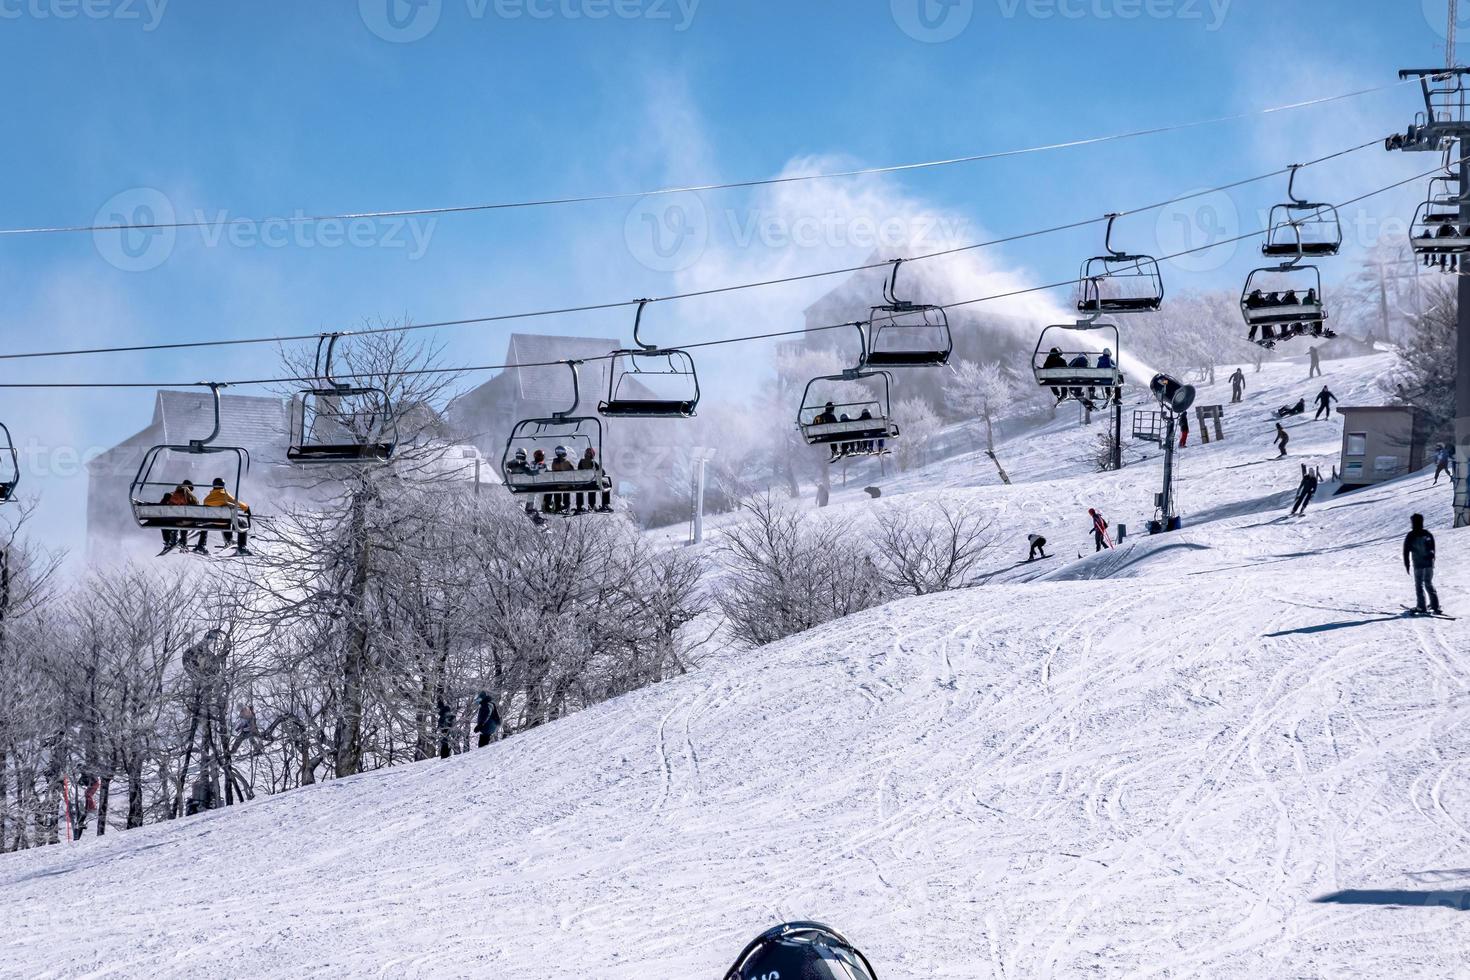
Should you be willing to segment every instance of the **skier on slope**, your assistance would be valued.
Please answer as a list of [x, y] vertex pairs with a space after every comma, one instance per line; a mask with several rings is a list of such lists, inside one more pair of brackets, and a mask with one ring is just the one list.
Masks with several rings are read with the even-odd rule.
[[1091, 518], [1093, 535], [1095, 540], [1095, 553], [1106, 548], [1110, 550], [1113, 546], [1107, 536], [1108, 524], [1104, 517], [1094, 509], [1089, 508], [1088, 513]]
[[1309, 347], [1309, 379], [1318, 376], [1322, 376], [1322, 372], [1320, 364], [1320, 351], [1318, 347], [1314, 346]]
[[1229, 379], [1232, 390], [1232, 403], [1238, 403], [1242, 401], [1243, 394], [1245, 386], [1245, 377], [1242, 369], [1238, 367]]
[[1318, 407], [1314, 420], [1320, 420], [1324, 414], [1330, 419], [1331, 415], [1331, 404], [1338, 400], [1336, 396], [1332, 394], [1325, 384], [1320, 393], [1316, 396], [1315, 401]]
[[1441, 473], [1448, 474], [1453, 481], [1453, 470], [1452, 466], [1453, 456], [1448, 446], [1442, 443], [1437, 446], [1434, 457], [1435, 463], [1434, 484], [1437, 485]]
[[1030, 550], [1027, 562], [1049, 557], [1044, 550], [1046, 542], [1045, 537], [1037, 534], [1028, 534], [1028, 542], [1030, 546]]
[[482, 748], [488, 745], [492, 737], [500, 727], [501, 721], [497, 708], [487, 691], [480, 691], [477, 697], [477, 714], [474, 730], [478, 736], [478, 747]]
[[[1436, 557], [1435, 537], [1424, 526], [1424, 517], [1420, 514], [1412, 514], [1411, 519], [1411, 530], [1406, 536], [1403, 543], [1403, 559], [1406, 572], [1414, 575], [1417, 603], [1414, 611], [1421, 614], [1431, 612], [1436, 615], [1442, 615], [1438, 594], [1432, 582]], [[1426, 591], [1430, 607], [1426, 610]]]
[[1302, 475], [1294, 505], [1291, 511], [1291, 516], [1304, 515], [1311, 500], [1315, 494], [1319, 483], [1319, 477], [1315, 470], [1308, 468], [1304, 462], [1301, 467]]
[[1280, 450], [1277, 459], [1287, 456], [1287, 447], [1289, 443], [1289, 436], [1287, 432], [1280, 422], [1276, 422], [1276, 427], [1277, 433], [1275, 443]]

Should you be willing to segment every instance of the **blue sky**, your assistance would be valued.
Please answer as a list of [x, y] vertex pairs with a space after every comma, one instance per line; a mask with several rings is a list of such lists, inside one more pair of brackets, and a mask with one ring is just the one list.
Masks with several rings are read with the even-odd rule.
[[[694, 254], [651, 253], [648, 224], [688, 215], [633, 201], [387, 222], [272, 239], [279, 227], [246, 225], [227, 235], [220, 222], [241, 218], [513, 200], [941, 158], [1203, 118], [1392, 82], [1397, 67], [1443, 60], [1443, 0], [868, 0], [415, 0], [218, 4], [131, 0], [0, 0], [0, 67], [5, 87], [5, 227], [88, 224], [148, 207], [217, 223], [211, 230], [181, 230], [162, 251], [147, 239], [121, 251], [118, 236], [81, 234], [0, 238], [0, 333], [8, 350], [321, 331], [404, 314], [422, 321], [605, 301], [853, 264], [872, 252], [871, 227], [927, 214], [948, 240], [976, 240], [1139, 205], [1342, 148], [1405, 126], [1417, 103], [1408, 87], [1325, 107], [1108, 145], [832, 185], [703, 194], [695, 201], [709, 238]], [[34, 451], [28, 489], [44, 494], [42, 525], [59, 544], [80, 545], [86, 486], [67, 455], [105, 448], [147, 424], [150, 392], [0, 392], [0, 415]], [[0, 363], [10, 380], [187, 380], [272, 374], [276, 353], [265, 348]], [[826, 288], [822, 281], [659, 311], [661, 325], [688, 339], [800, 325], [800, 311]], [[1165, 252], [1216, 227], [1248, 230], [1283, 189], [1278, 182], [1251, 186], [1200, 208], [1119, 225], [1130, 246]], [[1065, 279], [1099, 243], [1094, 228], [995, 251], [975, 283]], [[1432, 159], [1370, 150], [1303, 177], [1305, 191], [1335, 200], [1432, 167]], [[462, 363], [498, 362], [511, 324], [444, 332], [448, 357]], [[1170, 273], [1171, 287], [1234, 285], [1251, 265], [1250, 248]], [[628, 332], [621, 313], [537, 321], [534, 328], [605, 336]], [[1364, 205], [1349, 248], [1373, 242], [1376, 218], [1413, 209], [1408, 190]], [[748, 378], [751, 350], [716, 357], [713, 391]]]

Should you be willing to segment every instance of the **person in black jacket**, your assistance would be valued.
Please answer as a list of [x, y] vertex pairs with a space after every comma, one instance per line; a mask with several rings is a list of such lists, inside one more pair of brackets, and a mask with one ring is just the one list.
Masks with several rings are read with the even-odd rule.
[[1316, 396], [1315, 401], [1318, 407], [1314, 420], [1319, 420], [1325, 415], [1330, 419], [1332, 410], [1331, 404], [1339, 399], [1324, 385], [1320, 393]]
[[1318, 487], [1319, 477], [1315, 471], [1302, 464], [1302, 477], [1295, 502], [1290, 515], [1305, 514], [1308, 506]]
[[[1420, 613], [1431, 612], [1437, 615], [1442, 613], [1439, 598], [1433, 583], [1433, 577], [1436, 555], [1436, 548], [1434, 536], [1424, 526], [1424, 517], [1420, 514], [1411, 515], [1412, 528], [1403, 541], [1403, 559], [1406, 572], [1413, 575], [1416, 589], [1417, 603], [1416, 611]], [[1430, 607], [1426, 610], [1426, 591]]]
[[477, 697], [477, 714], [474, 730], [478, 736], [478, 747], [482, 748], [488, 745], [492, 737], [499, 728], [501, 723], [497, 708], [487, 692], [481, 691]]

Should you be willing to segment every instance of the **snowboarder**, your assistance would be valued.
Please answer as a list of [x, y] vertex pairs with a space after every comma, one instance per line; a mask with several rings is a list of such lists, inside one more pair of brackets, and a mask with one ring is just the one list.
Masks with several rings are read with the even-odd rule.
[[1043, 558], [1049, 557], [1044, 550], [1046, 542], [1045, 537], [1037, 534], [1029, 534], [1028, 541], [1030, 548], [1028, 562]]
[[1242, 401], [1245, 384], [1245, 377], [1242, 369], [1238, 367], [1229, 379], [1232, 390], [1232, 403], [1239, 403]]
[[[1442, 614], [1439, 598], [1433, 583], [1436, 549], [1434, 536], [1424, 526], [1424, 517], [1420, 514], [1412, 514], [1411, 519], [1411, 530], [1406, 536], [1403, 543], [1403, 559], [1406, 572], [1413, 574], [1418, 604], [1414, 611], [1422, 614], [1428, 612], [1438, 615]], [[1426, 608], [1426, 591], [1430, 605]]]
[[1089, 508], [1088, 513], [1092, 521], [1092, 529], [1095, 541], [1095, 553], [1105, 549], [1111, 549], [1113, 546], [1107, 534], [1108, 524], [1104, 517], [1094, 509]]
[[1183, 448], [1186, 446], [1189, 434], [1188, 412], [1181, 412], [1178, 417], [1178, 421], [1180, 436], [1178, 447]]
[[1322, 372], [1320, 364], [1320, 349], [1314, 346], [1309, 348], [1309, 358], [1310, 362], [1309, 371], [1309, 379], [1313, 377], [1321, 376]]
[[1289, 436], [1287, 432], [1280, 422], [1276, 422], [1276, 427], [1277, 433], [1275, 443], [1279, 449], [1279, 453], [1277, 459], [1287, 456], [1287, 447], [1289, 443]]
[[1309, 469], [1304, 462], [1301, 467], [1302, 475], [1294, 505], [1291, 511], [1292, 516], [1306, 513], [1307, 507], [1317, 490], [1320, 478], [1314, 470]]
[[486, 747], [495, 733], [500, 728], [501, 722], [497, 707], [492, 700], [488, 692], [482, 691], [477, 695], [477, 714], [474, 730], [478, 736], [478, 747]]
[[1277, 409], [1274, 416], [1279, 419], [1304, 414], [1306, 410], [1305, 398], [1301, 398], [1295, 405], [1289, 406], [1283, 406]]
[[1331, 393], [1326, 385], [1316, 397], [1315, 401], [1318, 406], [1317, 413], [1313, 420], [1320, 420], [1325, 414], [1330, 420], [1331, 412], [1331, 404], [1339, 399]]
[[1437, 446], [1434, 457], [1436, 466], [1434, 476], [1434, 484], [1437, 485], [1441, 473], [1448, 474], [1453, 481], [1452, 454], [1447, 445], [1442, 443]]

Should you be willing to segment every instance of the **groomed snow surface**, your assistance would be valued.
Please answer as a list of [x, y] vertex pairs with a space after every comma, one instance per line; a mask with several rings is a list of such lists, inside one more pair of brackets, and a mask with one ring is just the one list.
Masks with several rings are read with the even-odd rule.
[[[1250, 374], [1247, 404], [1227, 407], [1227, 441], [1182, 452], [1180, 494], [1187, 529], [1152, 539], [1139, 536], [1161, 472], [1156, 459], [1101, 478], [1077, 460], [1098, 429], [1077, 428], [1074, 411], [999, 450], [1017, 485], [1002, 488], [984, 457], [963, 458], [891, 481], [876, 504], [855, 486], [835, 495], [830, 513], [948, 498], [994, 510], [1006, 534], [983, 586], [880, 607], [763, 649], [709, 655], [697, 672], [470, 754], [346, 779], [165, 825], [0, 858], [0, 972], [8, 976], [419, 976], [521, 978], [718, 978], [747, 939], [779, 920], [814, 917], [847, 932], [885, 978], [1171, 975], [1269, 977], [1462, 975], [1470, 958], [1470, 638], [1464, 623], [1400, 616], [1413, 591], [1398, 554], [1411, 511], [1424, 511], [1440, 542], [1439, 586], [1449, 611], [1470, 611], [1466, 533], [1448, 530], [1449, 490], [1422, 471], [1387, 487], [1316, 501], [1306, 519], [1284, 520], [1301, 461], [1332, 465], [1342, 424], [1293, 420], [1291, 457], [1272, 463], [1270, 408], [1318, 391], [1296, 362]], [[1372, 382], [1391, 362], [1381, 355], [1324, 365], [1344, 405], [1378, 403]], [[1092, 557], [1085, 508], [1095, 505], [1132, 532], [1120, 550]], [[1059, 558], [1016, 568], [1030, 531], [1046, 534]], [[1224, 372], [1201, 401], [1229, 401]]]

